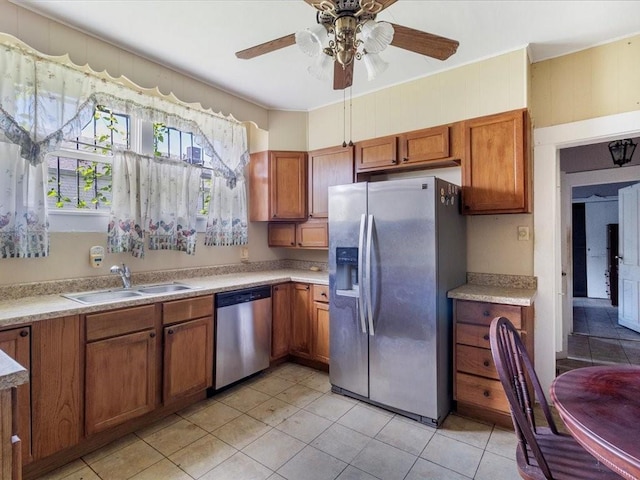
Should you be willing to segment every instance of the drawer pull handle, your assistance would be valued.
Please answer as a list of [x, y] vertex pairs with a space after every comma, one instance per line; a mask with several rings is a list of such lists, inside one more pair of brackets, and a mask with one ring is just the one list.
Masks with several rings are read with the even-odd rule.
[[483, 396], [487, 398], [490, 396], [490, 392], [485, 390], [483, 393]]
[[483, 364], [485, 367], [489, 367], [490, 363], [488, 360], [485, 360], [483, 363]]
[[490, 312], [489, 311], [485, 311], [484, 310], [483, 315], [486, 317], [490, 316]]
[[483, 338], [485, 341], [489, 341], [489, 334], [485, 334], [483, 337]]
[[321, 294], [320, 295], [324, 297], [327, 297], [327, 294], [325, 292], [321, 292]]

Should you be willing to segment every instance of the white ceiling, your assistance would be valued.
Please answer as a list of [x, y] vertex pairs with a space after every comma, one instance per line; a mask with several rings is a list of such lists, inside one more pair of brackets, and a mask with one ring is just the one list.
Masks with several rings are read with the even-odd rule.
[[[198, 0], [110, 0], [10, 0], [17, 4], [96, 36], [116, 45], [270, 109], [306, 111], [343, 100], [343, 91], [333, 91], [331, 80], [322, 82], [310, 76], [306, 70], [311, 61], [295, 45], [249, 60], [236, 59], [235, 52], [315, 25], [315, 10], [302, 0]], [[506, 1], [424, 1], [399, 0], [377, 16], [379, 20], [385, 20], [460, 41], [458, 52], [444, 62], [390, 46], [382, 55], [390, 64], [388, 69], [374, 81], [367, 81], [364, 65], [356, 63], [352, 93], [354, 97], [365, 93], [528, 46], [532, 62], [559, 56], [640, 32], [640, 1]]]

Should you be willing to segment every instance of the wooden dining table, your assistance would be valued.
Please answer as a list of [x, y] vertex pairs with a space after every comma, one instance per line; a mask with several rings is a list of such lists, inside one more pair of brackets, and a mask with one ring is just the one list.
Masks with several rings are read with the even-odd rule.
[[611, 365], [573, 369], [560, 375], [552, 383], [550, 392], [552, 401], [570, 433], [583, 447], [605, 465], [624, 478], [632, 480], [640, 480], [640, 366], [622, 365]]

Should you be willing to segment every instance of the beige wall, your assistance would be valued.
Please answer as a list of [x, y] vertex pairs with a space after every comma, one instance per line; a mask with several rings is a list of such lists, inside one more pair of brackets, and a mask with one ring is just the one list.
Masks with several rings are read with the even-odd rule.
[[532, 65], [532, 96], [531, 109], [537, 128], [561, 124], [632, 111], [640, 109], [640, 35], [639, 35]]

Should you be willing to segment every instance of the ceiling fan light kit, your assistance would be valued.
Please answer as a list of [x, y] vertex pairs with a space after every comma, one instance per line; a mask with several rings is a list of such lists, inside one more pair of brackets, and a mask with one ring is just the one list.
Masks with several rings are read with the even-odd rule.
[[[399, 25], [375, 21], [377, 14], [398, 0], [303, 0], [317, 10], [317, 26], [237, 52], [236, 57], [244, 59], [249, 59], [290, 45], [295, 44], [307, 55], [318, 59], [307, 69], [314, 77], [324, 79], [328, 77], [332, 60], [334, 65], [334, 89], [340, 90], [352, 85], [354, 61], [362, 59], [366, 67], [369, 81], [387, 69], [388, 64], [378, 55], [390, 45], [444, 61], [456, 52], [458, 45], [457, 41]], [[326, 45], [324, 39], [329, 39]]]

